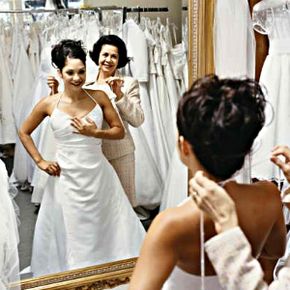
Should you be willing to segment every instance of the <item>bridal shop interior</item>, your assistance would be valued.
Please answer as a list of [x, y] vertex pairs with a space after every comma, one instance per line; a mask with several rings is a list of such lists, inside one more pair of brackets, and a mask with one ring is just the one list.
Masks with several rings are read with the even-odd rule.
[[[0, 276], [5, 289], [127, 289], [147, 231], [155, 217], [160, 213], [183, 203], [189, 196], [188, 181], [195, 174], [180, 160], [176, 114], [181, 97], [198, 78], [212, 73], [221, 78], [253, 79], [260, 83], [267, 101], [265, 109], [265, 124], [255, 140], [250, 153], [245, 158], [243, 166], [231, 179], [247, 184], [262, 180], [272, 181], [281, 192], [289, 185], [281, 170], [270, 161], [270, 152], [275, 145], [290, 145], [289, 129], [290, 87], [290, 1], [284, 0], [97, 0], [0, 0], [0, 38], [0, 155], [3, 165], [3, 176], [7, 176], [8, 184], [1, 184], [0, 194], [1, 203], [6, 201], [1, 196], [9, 192], [9, 207], [4, 204], [0, 212], [9, 226], [6, 235], [0, 235], [0, 249], [8, 259], [0, 259]], [[90, 89], [103, 91], [124, 130], [124, 141], [87, 137], [86, 142], [80, 143], [82, 134], [68, 134], [64, 127], [73, 114], [62, 112], [61, 108], [66, 104], [68, 82], [63, 74], [68, 62], [61, 69], [52, 61], [51, 52], [64, 38], [81, 42], [81, 48], [86, 54], [85, 68], [86, 74], [82, 91], [87, 93]], [[120, 97], [108, 82], [101, 83], [102, 67], [101, 59], [103, 47], [117, 48], [117, 69], [109, 76], [120, 81]], [[43, 100], [54, 95], [59, 96], [52, 114], [32, 124], [26, 144], [21, 135], [23, 126]], [[95, 101], [96, 105], [84, 118], [101, 118], [100, 129], [105, 130], [111, 126], [105, 109]], [[273, 281], [273, 272], [283, 264], [283, 258], [270, 261], [260, 258], [267, 282]], [[54, 176], [36, 162], [34, 156], [60, 164], [60, 176]], [[102, 44], [96, 62], [92, 56], [97, 41], [108, 35], [118, 36], [116, 42]], [[290, 221], [289, 209], [282, 206], [286, 229]], [[127, 55], [122, 55], [118, 40], [125, 44]], [[218, 285], [213, 288], [200, 288], [197, 283], [192, 289], [222, 290]], [[53, 88], [47, 83], [50, 76], [59, 85]], [[203, 281], [209, 278], [201, 271], [198, 280]], [[73, 168], [69, 176], [62, 177], [67, 168]], [[127, 61], [124, 66], [119, 65], [123, 56]], [[164, 285], [164, 289], [186, 289], [181, 287], [173, 288]], [[93, 97], [86, 95], [87, 103]], [[93, 145], [101, 149], [95, 151]], [[106, 151], [105, 146], [113, 152]]]

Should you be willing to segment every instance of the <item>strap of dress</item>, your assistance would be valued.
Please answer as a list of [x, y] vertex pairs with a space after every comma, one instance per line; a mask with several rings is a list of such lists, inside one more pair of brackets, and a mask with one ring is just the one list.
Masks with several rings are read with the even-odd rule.
[[63, 95], [63, 93], [61, 93], [57, 102], [55, 106], [55, 108], [57, 108]]
[[94, 103], [95, 101], [95, 104], [98, 104], [96, 100], [84, 89], [83, 89], [86, 94], [91, 98]]

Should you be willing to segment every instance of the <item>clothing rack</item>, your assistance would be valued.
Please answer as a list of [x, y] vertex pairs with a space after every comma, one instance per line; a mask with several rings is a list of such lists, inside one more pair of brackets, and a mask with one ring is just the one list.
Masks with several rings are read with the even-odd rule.
[[26, 13], [30, 14], [45, 13], [60, 13], [64, 12], [75, 13], [79, 13], [82, 11], [92, 11], [97, 12], [99, 16], [99, 20], [102, 21], [102, 11], [115, 10], [122, 10], [123, 12], [123, 22], [124, 24], [127, 18], [127, 13], [138, 13], [138, 21], [140, 24], [141, 17], [140, 13], [143, 12], [167, 12], [169, 11], [168, 7], [131, 7], [105, 6], [101, 6], [99, 7], [75, 8], [71, 8], [51, 9], [30, 9], [24, 10], [20, 9], [10, 10], [0, 10], [0, 13]]
[[169, 11], [168, 7], [138, 7], [140, 6], [132, 8], [125, 7], [121, 8], [123, 9], [123, 22], [124, 24], [127, 18], [127, 13], [134, 12], [138, 12], [138, 21], [140, 24], [141, 16], [141, 12], [167, 12]]

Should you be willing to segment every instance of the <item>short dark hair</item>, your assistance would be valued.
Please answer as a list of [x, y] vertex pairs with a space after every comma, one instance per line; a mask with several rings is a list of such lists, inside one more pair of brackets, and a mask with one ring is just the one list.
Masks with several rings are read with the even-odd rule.
[[82, 42], [68, 39], [63, 39], [65, 40], [62, 40], [57, 44], [53, 46], [51, 53], [51, 60], [54, 65], [59, 69], [62, 70], [65, 65], [65, 64], [67, 57], [76, 59], [80, 59], [83, 63], [85, 66], [86, 64], [86, 53], [82, 45]]
[[100, 37], [98, 41], [94, 44], [93, 49], [93, 50], [89, 52], [89, 54], [91, 58], [95, 63], [97, 66], [99, 63], [99, 56], [103, 45], [110, 45], [114, 46], [118, 48], [119, 61], [118, 62], [117, 68], [121, 68], [125, 66], [130, 60], [127, 55], [127, 50], [126, 46], [124, 42], [121, 38], [116, 35], [105, 35]]
[[230, 177], [243, 166], [245, 156], [250, 152], [254, 140], [264, 125], [265, 121], [265, 115], [264, 111], [266, 102], [265, 97], [259, 83], [251, 79], [221, 79], [215, 75], [209, 75], [194, 82], [191, 88], [185, 93], [179, 102], [177, 114], [177, 125], [179, 132], [191, 145], [193, 151], [200, 163], [209, 173], [218, 178], [225, 179]]

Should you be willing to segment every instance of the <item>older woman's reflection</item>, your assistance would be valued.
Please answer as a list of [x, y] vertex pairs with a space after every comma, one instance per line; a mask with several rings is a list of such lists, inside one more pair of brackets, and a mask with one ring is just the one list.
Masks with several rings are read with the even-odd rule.
[[[111, 100], [117, 110], [125, 128], [125, 137], [120, 140], [104, 140], [102, 146], [103, 152], [106, 157], [114, 168], [129, 199], [132, 206], [136, 207], [135, 178], [135, 161], [134, 152], [135, 148], [133, 139], [130, 133], [128, 124], [134, 127], [138, 127], [144, 122], [144, 114], [140, 103], [139, 86], [138, 81], [130, 77], [121, 75], [118, 69], [124, 67], [128, 62], [127, 51], [126, 46], [122, 39], [115, 35], [104, 35], [94, 44], [93, 49], [90, 53], [90, 57], [99, 68], [99, 70], [95, 81], [86, 85], [85, 88], [104, 90]], [[57, 81], [52, 77], [48, 77], [48, 83], [54, 92], [57, 88]], [[105, 122], [104, 128], [109, 127]]]
[[[193, 174], [198, 170], [202, 170], [206, 176], [224, 186], [236, 204], [240, 225], [247, 236], [253, 249], [253, 253], [270, 259], [279, 257], [284, 253], [285, 237], [285, 228], [279, 191], [272, 182], [260, 182], [253, 184], [240, 184], [231, 179], [234, 173], [242, 167], [246, 156], [250, 151], [254, 140], [266, 121], [264, 111], [266, 101], [259, 84], [252, 80], [220, 79], [216, 76], [208, 76], [195, 82], [190, 90], [185, 93], [179, 104], [177, 116], [177, 123], [179, 134], [179, 146], [181, 159], [190, 169]], [[190, 197], [177, 208], [167, 210], [159, 214], [151, 226], [146, 238], [132, 278], [130, 289], [138, 290], [201, 289], [200, 268], [200, 211]], [[206, 289], [222, 289], [211, 264], [205, 259], [205, 281]], [[204, 227], [205, 241], [216, 235], [213, 223], [208, 216], [204, 216]]]
[[[58, 73], [64, 84], [64, 92], [51, 95], [42, 99], [35, 107], [22, 126], [19, 132], [20, 139], [28, 152], [39, 168], [50, 175], [44, 194], [36, 224], [33, 245], [31, 269], [34, 276], [68, 270], [130, 257], [137, 256], [139, 252], [139, 248], [144, 236], [144, 229], [132, 208], [125, 194], [118, 177], [112, 167], [102, 153], [101, 146], [103, 139], [120, 139], [124, 137], [124, 129], [116, 111], [106, 94], [101, 90], [96, 91], [82, 88], [84, 84], [86, 75], [86, 54], [81, 45], [81, 41], [63, 40], [51, 50], [52, 62], [58, 69]], [[57, 145], [56, 161], [48, 161], [43, 158], [34, 144], [31, 134], [48, 115], [50, 119], [50, 123]], [[102, 129], [103, 118], [107, 121], [108, 128]]]

